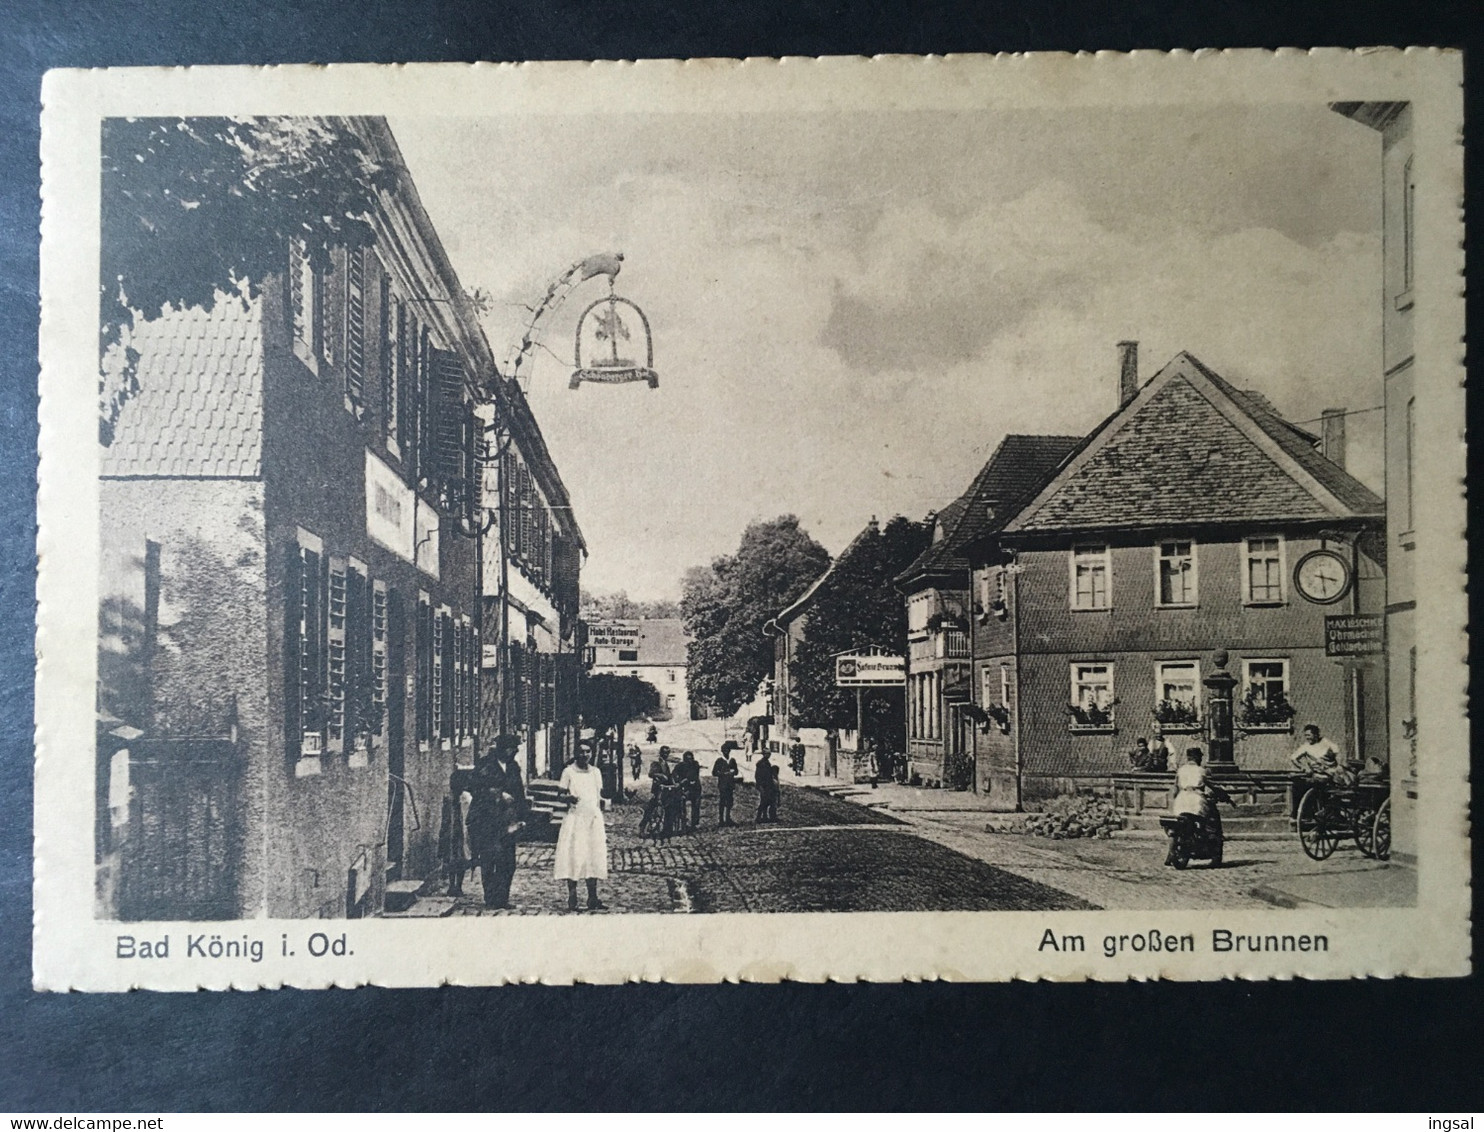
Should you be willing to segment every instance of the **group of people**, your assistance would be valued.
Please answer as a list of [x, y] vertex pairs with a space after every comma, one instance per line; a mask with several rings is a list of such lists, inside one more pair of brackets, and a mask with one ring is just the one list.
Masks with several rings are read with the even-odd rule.
[[[462, 896], [465, 876], [478, 867], [485, 907], [508, 910], [515, 867], [518, 836], [529, 820], [529, 805], [517, 759], [519, 738], [502, 734], [474, 767], [453, 771], [439, 836], [439, 854], [448, 876], [448, 896]], [[588, 910], [604, 910], [597, 883], [608, 876], [602, 774], [593, 762], [592, 743], [579, 742], [573, 763], [564, 769], [559, 785], [567, 805], [559, 831], [554, 860], [554, 878], [567, 884], [569, 910], [578, 910], [578, 881], [585, 881]]]
[[[676, 833], [693, 831], [700, 826], [702, 792], [700, 764], [692, 751], [684, 751], [679, 760], [672, 763], [671, 748], [662, 745], [648, 771], [651, 793], [638, 831], [664, 839]], [[736, 786], [744, 774], [734, 752], [739, 748], [734, 741], [724, 742], [719, 755], [712, 765], [711, 773], [718, 785], [718, 826], [733, 828]], [[779, 768], [773, 764], [770, 754], [765, 749], [754, 768], [754, 780], [760, 799], [753, 819], [757, 822], [777, 821], [780, 795]]]

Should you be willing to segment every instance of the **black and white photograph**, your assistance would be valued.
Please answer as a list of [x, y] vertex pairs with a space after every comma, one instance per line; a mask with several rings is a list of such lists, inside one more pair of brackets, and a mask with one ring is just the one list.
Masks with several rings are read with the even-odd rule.
[[1104, 81], [1105, 59], [860, 60], [574, 67], [53, 74], [45, 122], [37, 812], [37, 984], [41, 989], [660, 979], [1344, 976], [1469, 970], [1464, 598], [1456, 57], [1335, 53], [1261, 70], [1232, 58], [1150, 57]]

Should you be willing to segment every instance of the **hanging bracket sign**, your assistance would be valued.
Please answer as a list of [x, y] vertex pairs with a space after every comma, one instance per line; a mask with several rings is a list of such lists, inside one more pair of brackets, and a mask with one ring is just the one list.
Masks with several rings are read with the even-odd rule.
[[[575, 367], [568, 387], [575, 390], [584, 382], [616, 384], [644, 381], [652, 388], [658, 387], [658, 376], [654, 369], [653, 341], [647, 316], [635, 303], [611, 292], [606, 296], [591, 303], [577, 320], [574, 351]], [[634, 332], [620, 310], [621, 306], [638, 319], [642, 342], [634, 341]], [[588, 342], [588, 360], [584, 362], [584, 340]], [[644, 354], [642, 363], [635, 358], [641, 348]]]
[[847, 654], [836, 657], [836, 685], [843, 687], [880, 686], [900, 686], [906, 683], [906, 660], [903, 656], [860, 654]]

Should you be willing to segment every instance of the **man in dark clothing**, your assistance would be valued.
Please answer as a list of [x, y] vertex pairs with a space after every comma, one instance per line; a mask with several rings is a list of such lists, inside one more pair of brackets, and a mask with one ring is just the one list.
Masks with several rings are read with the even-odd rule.
[[701, 769], [692, 751], [685, 751], [680, 762], [676, 768], [675, 776], [682, 789], [682, 795], [688, 806], [687, 828], [693, 832], [699, 825], [702, 790], [700, 781]]
[[755, 783], [760, 798], [755, 818], [756, 822], [776, 821], [778, 817], [779, 772], [772, 763], [770, 752], [765, 748], [756, 765], [755, 772]]
[[712, 774], [718, 785], [719, 809], [718, 813], [720, 826], [733, 826], [732, 814], [735, 792], [735, 785], [740, 777], [740, 766], [733, 753], [736, 748], [734, 743], [730, 740], [722, 745], [721, 753], [712, 766]]
[[507, 909], [515, 868], [517, 835], [526, 812], [526, 796], [516, 757], [520, 739], [511, 735], [500, 735], [491, 750], [475, 769], [472, 779], [472, 797], [466, 822], [472, 855], [479, 863], [486, 907]]
[[668, 758], [670, 751], [668, 747], [661, 747], [655, 760], [651, 763], [648, 772], [651, 788], [651, 799], [647, 805], [639, 826], [639, 834], [654, 833], [663, 838], [667, 838], [672, 830], [663, 826], [663, 802], [665, 789], [670, 786], [673, 780]]

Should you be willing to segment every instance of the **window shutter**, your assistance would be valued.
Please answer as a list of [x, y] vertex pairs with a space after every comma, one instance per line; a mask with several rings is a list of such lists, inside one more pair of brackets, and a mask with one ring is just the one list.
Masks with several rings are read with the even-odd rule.
[[387, 657], [389, 630], [389, 606], [387, 588], [383, 581], [375, 581], [372, 586], [370, 613], [370, 684], [368, 729], [373, 737], [385, 736], [388, 706], [388, 680]]
[[297, 543], [290, 543], [286, 549], [283, 576], [284, 631], [283, 648], [285, 751], [289, 760], [295, 760], [300, 756], [304, 727], [302, 692], [303, 667], [301, 626], [304, 583], [304, 563], [301, 549]]
[[346, 252], [345, 371], [346, 393], [359, 416], [363, 406], [365, 379], [365, 349], [366, 309], [364, 255], [360, 248], [351, 248]]
[[454, 352], [435, 349], [432, 353], [434, 361], [431, 403], [432, 413], [430, 432], [431, 456], [431, 475], [436, 481], [440, 495], [448, 508], [456, 510], [463, 506], [467, 490], [467, 472], [465, 456], [467, 445], [466, 413], [464, 402], [464, 370], [459, 358]]
[[370, 747], [368, 740], [373, 731], [372, 620], [371, 591], [366, 574], [355, 565], [350, 565], [347, 576], [347, 712], [346, 730], [347, 750]]
[[345, 750], [347, 702], [347, 612], [347, 567], [343, 559], [328, 559], [328, 612], [326, 638], [326, 714], [327, 750], [338, 753]]
[[433, 732], [432, 723], [433, 639], [433, 617], [431, 608], [425, 596], [419, 596], [415, 629], [416, 639], [416, 678], [415, 682], [417, 739], [421, 745], [431, 742]]
[[326, 587], [328, 566], [322, 555], [309, 549], [302, 549], [303, 564], [301, 608], [301, 700], [303, 707], [304, 737], [314, 737], [313, 749], [302, 753], [318, 753], [322, 750], [326, 721], [326, 615], [324, 595]]

